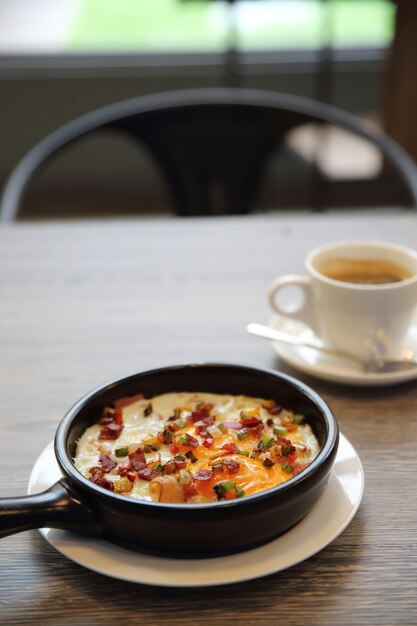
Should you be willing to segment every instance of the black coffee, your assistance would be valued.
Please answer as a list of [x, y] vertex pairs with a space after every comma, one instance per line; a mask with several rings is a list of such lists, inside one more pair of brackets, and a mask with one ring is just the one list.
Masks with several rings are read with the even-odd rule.
[[377, 259], [363, 259], [333, 258], [323, 262], [318, 269], [323, 274], [329, 278], [338, 281], [359, 284], [385, 284], [397, 282], [410, 278], [413, 274], [400, 265], [392, 261]]

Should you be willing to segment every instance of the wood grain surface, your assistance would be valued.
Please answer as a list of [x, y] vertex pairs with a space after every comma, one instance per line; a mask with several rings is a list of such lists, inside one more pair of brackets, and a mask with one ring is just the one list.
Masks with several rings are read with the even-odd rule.
[[55, 551], [35, 529], [0, 540], [0, 623], [5, 625], [104, 625], [118, 623], [156, 625], [174, 624], [308, 626], [412, 625], [417, 623], [417, 390], [415, 382], [376, 388], [355, 388], [330, 383], [297, 373], [278, 360], [268, 343], [245, 334], [248, 321], [266, 322], [271, 314], [266, 297], [267, 286], [278, 274], [302, 272], [304, 255], [314, 246], [335, 240], [365, 238], [388, 240], [417, 247], [417, 218], [414, 214], [377, 213], [352, 216], [267, 216], [181, 220], [169, 219], [11, 225], [0, 229], [0, 496], [25, 494], [32, 466], [44, 447], [51, 441], [60, 418], [83, 393], [113, 377], [153, 366], [193, 361], [228, 361], [280, 369], [305, 381], [324, 397], [338, 418], [341, 429], [357, 450], [365, 469], [365, 493], [357, 515], [343, 533], [322, 552], [285, 571], [245, 583], [200, 589], [161, 588], [118, 581], [82, 568]]

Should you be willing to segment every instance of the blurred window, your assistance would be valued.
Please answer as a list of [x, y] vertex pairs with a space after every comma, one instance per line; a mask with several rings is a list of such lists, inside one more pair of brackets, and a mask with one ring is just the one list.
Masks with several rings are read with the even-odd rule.
[[392, 38], [394, 25], [394, 4], [388, 0], [238, 0], [232, 5], [222, 0], [0, 0], [0, 54], [65, 53], [105, 54], [116, 53], [219, 52], [233, 43], [243, 50], [263, 50], [319, 48], [330, 41], [336, 47], [378, 47], [388, 45]]

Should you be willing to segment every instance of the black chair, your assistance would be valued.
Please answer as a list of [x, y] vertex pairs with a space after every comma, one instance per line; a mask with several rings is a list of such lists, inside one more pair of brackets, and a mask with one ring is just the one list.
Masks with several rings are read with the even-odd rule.
[[369, 141], [378, 148], [401, 180], [407, 193], [409, 206], [417, 207], [417, 169], [414, 163], [398, 145], [382, 133], [369, 127], [354, 116], [331, 106], [295, 96], [255, 90], [224, 88], [186, 90], [141, 96], [104, 107], [80, 117], [53, 132], [33, 148], [17, 165], [5, 185], [0, 212], [0, 220], [6, 222], [14, 220], [18, 213], [22, 198], [31, 182], [48, 161], [61, 150], [97, 130], [107, 129], [124, 133], [147, 148], [159, 167], [168, 185], [178, 215], [246, 214], [252, 210], [266, 164], [290, 130], [307, 123], [331, 124], [351, 132], [355, 135]]

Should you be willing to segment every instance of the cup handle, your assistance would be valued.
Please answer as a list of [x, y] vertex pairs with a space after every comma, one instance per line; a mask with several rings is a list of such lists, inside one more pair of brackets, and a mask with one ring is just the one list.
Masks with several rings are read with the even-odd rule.
[[[312, 329], [318, 335], [318, 326], [313, 301], [311, 281], [309, 277], [297, 275], [285, 275], [275, 280], [271, 285], [269, 289], [269, 300], [272, 307], [276, 312], [285, 317], [295, 319], [304, 323]], [[288, 287], [297, 287], [303, 292], [303, 298], [299, 307], [295, 309], [282, 307], [277, 300], [278, 293]]]

